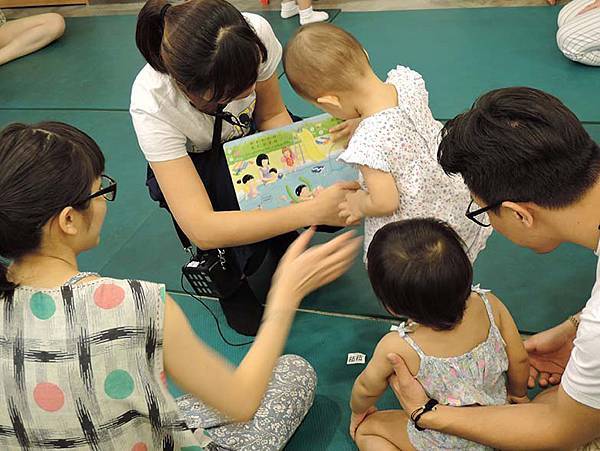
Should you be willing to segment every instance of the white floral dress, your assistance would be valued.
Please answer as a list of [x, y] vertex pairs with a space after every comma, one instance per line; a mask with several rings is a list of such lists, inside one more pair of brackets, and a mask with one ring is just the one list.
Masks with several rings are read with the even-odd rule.
[[[364, 250], [366, 263], [366, 252], [376, 231], [388, 223], [404, 219], [422, 217], [434, 217], [448, 222], [464, 240], [469, 257], [472, 263], [483, 248], [492, 229], [480, 227], [464, 215], [470, 200], [470, 195], [461, 177], [446, 175], [436, 160], [442, 124], [434, 119], [428, 105], [428, 93], [421, 75], [406, 67], [399, 66], [389, 72], [386, 82], [395, 86], [398, 94], [398, 106], [384, 110], [362, 120], [347, 148], [338, 158], [348, 163], [365, 166], [388, 173], [394, 177], [400, 198], [399, 208], [393, 215], [384, 217], [366, 217], [365, 222]], [[367, 189], [362, 174], [360, 180], [362, 187]]]

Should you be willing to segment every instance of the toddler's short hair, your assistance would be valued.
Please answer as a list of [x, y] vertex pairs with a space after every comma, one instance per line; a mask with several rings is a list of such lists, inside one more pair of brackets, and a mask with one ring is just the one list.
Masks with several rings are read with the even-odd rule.
[[300, 96], [313, 100], [324, 94], [350, 90], [358, 78], [364, 76], [370, 67], [368, 58], [363, 47], [354, 36], [342, 29], [329, 23], [316, 23], [300, 27], [285, 47], [283, 58], [284, 69], [289, 82], [293, 88]]
[[464, 249], [464, 244], [458, 234], [445, 222], [432, 218], [404, 220], [388, 224], [376, 232], [367, 252], [369, 278], [375, 293], [385, 308], [391, 313], [398, 316], [405, 316], [425, 326], [438, 330], [449, 330], [455, 327], [462, 319], [466, 305], [466, 301], [470, 295], [473, 275], [471, 263]]

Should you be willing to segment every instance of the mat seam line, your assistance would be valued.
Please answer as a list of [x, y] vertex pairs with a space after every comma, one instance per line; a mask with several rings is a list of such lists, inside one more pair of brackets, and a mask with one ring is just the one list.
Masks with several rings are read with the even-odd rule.
[[[0, 107], [0, 111], [57, 111], [66, 112], [64, 111], [73, 112], [129, 112], [129, 109], [104, 109], [96, 108], [92, 109], [82, 108], [44, 108], [40, 107], [32, 108], [6, 108]], [[600, 125], [600, 120], [596, 121], [591, 121], [588, 120], [584, 121], [580, 121], [581, 124], [586, 125]], [[443, 122], [448, 121], [453, 118], [439, 118], [434, 116], [434, 119], [438, 120]]]

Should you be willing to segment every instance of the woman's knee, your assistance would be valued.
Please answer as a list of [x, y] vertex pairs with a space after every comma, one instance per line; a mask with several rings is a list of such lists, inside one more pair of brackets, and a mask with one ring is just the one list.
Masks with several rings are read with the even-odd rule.
[[557, 45], [560, 51], [568, 58], [572, 60], [577, 61], [578, 54], [580, 53], [580, 44], [578, 44], [579, 40], [576, 38], [579, 32], [576, 28], [569, 26], [558, 29], [556, 36]]
[[575, 62], [586, 64], [592, 64], [590, 61], [590, 55], [587, 49], [583, 44], [587, 41], [579, 30], [569, 25], [558, 30], [556, 38], [557, 45], [559, 49], [564, 55], [567, 58]]
[[56, 13], [48, 13], [43, 15], [44, 22], [44, 26], [50, 38], [54, 40], [60, 38], [64, 34], [66, 26], [64, 18], [60, 15]]
[[291, 387], [302, 387], [312, 399], [316, 390], [317, 380], [317, 376], [315, 370], [307, 360], [300, 356], [292, 354], [287, 354], [280, 357], [277, 365], [275, 369], [275, 373], [284, 380], [287, 385]]
[[584, 8], [589, 2], [589, 0], [572, 0], [571, 2], [561, 8], [560, 12], [559, 12], [557, 21], [559, 28], [566, 24], [576, 17], [580, 10]]
[[279, 360], [275, 368], [271, 385], [279, 395], [278, 396], [279, 402], [285, 402], [289, 410], [295, 412], [295, 416], [303, 418], [309, 411], [313, 403], [316, 391], [317, 380], [317, 376], [315, 371], [308, 361], [301, 357], [296, 355], [283, 355]]

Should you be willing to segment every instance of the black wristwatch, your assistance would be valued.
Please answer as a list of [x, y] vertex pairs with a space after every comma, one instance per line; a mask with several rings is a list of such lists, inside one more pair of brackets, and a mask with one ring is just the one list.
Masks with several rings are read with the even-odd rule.
[[431, 411], [435, 409], [435, 407], [440, 404], [437, 400], [431, 398], [427, 403], [420, 407], [416, 409], [411, 413], [410, 417], [414, 424], [416, 429], [419, 431], [423, 431], [426, 429], [419, 426], [418, 423], [421, 417], [426, 413]]

